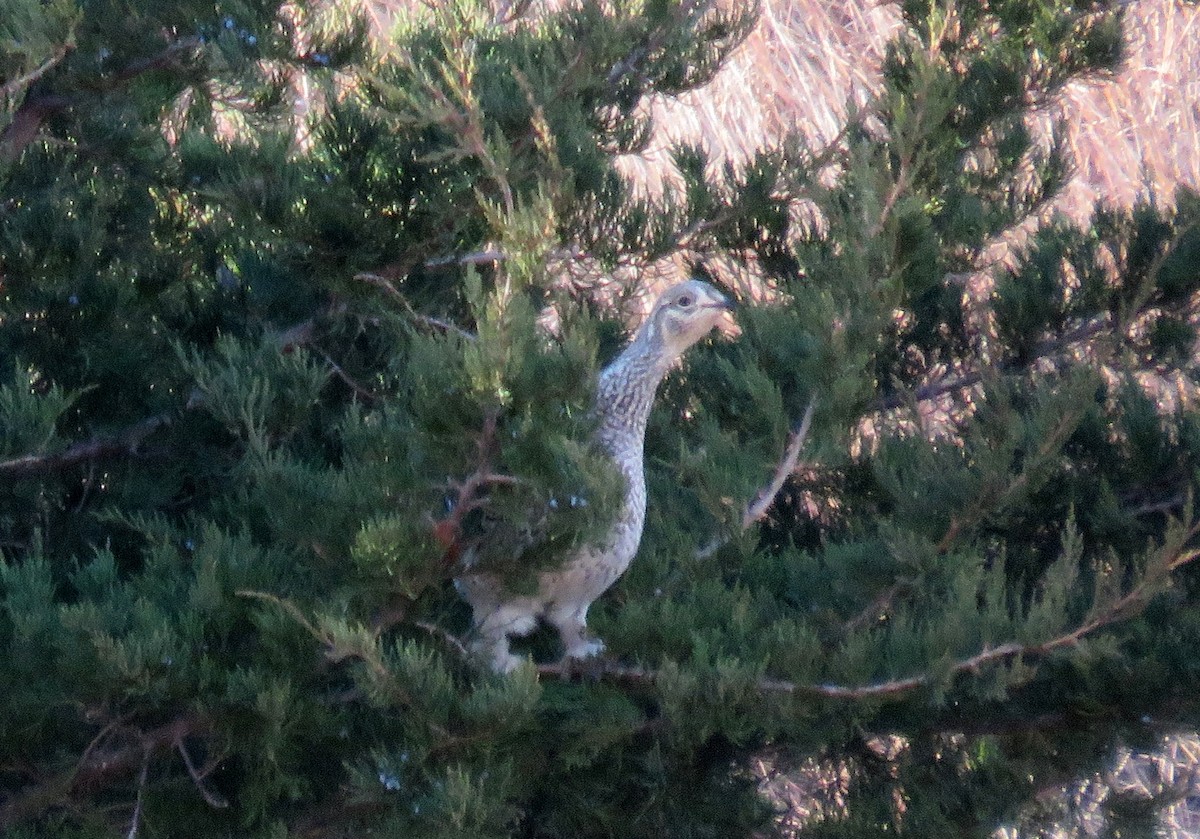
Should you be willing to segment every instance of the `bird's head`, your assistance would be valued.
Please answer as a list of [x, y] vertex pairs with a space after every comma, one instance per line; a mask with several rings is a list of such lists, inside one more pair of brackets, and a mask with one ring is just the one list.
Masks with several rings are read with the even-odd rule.
[[692, 279], [671, 287], [658, 298], [647, 320], [645, 327], [668, 356], [673, 359], [682, 355], [687, 349], [706, 335], [716, 326], [724, 314], [733, 310], [734, 306], [731, 300], [707, 282]]

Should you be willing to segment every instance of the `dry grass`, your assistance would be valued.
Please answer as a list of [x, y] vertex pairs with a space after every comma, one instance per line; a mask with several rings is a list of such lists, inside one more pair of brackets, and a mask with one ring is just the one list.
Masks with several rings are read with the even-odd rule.
[[[623, 168], [643, 187], [653, 192], [671, 174], [665, 150], [676, 141], [702, 143], [717, 162], [739, 162], [792, 129], [798, 130], [817, 146], [834, 138], [843, 123], [848, 103], [866, 104], [878, 86], [879, 67], [887, 41], [899, 31], [900, 21], [894, 5], [830, 0], [764, 0], [760, 24], [739, 52], [710, 86], [682, 97], [653, 103], [657, 129], [652, 149], [644, 158], [622, 161]], [[1036, 118], [1044, 128], [1060, 118], [1078, 170], [1058, 207], [1076, 218], [1085, 218], [1098, 199], [1126, 206], [1153, 193], [1168, 199], [1178, 184], [1200, 185], [1200, 7], [1175, 0], [1142, 0], [1128, 4], [1125, 32], [1128, 59], [1115, 75], [1074, 82], [1065, 89], [1054, 106]]]
[[[647, 153], [619, 160], [620, 168], [640, 191], [654, 195], [675, 178], [668, 151], [676, 142], [698, 143], [708, 151], [713, 167], [742, 163], [757, 150], [796, 130], [816, 147], [831, 141], [843, 125], [849, 105], [865, 106], [879, 86], [879, 68], [887, 43], [902, 26], [896, 5], [864, 0], [762, 0], [760, 23], [712, 84], [678, 98], [661, 97], [647, 104], [657, 126]], [[1043, 130], [1061, 120], [1067, 148], [1072, 154], [1077, 171], [1054, 208], [1083, 223], [1098, 200], [1125, 206], [1152, 195], [1168, 204], [1177, 185], [1200, 186], [1200, 7], [1177, 0], [1135, 0], [1126, 6], [1126, 64], [1114, 75], [1074, 82], [1032, 122]], [[423, 0], [375, 0], [369, 3], [378, 33], [386, 32], [399, 11], [429, 13]], [[492, 0], [495, 21], [504, 21], [524, 5], [525, 15], [537, 15], [564, 4], [565, 0]], [[687, 253], [657, 266], [637, 266], [652, 285], [677, 279], [687, 270]]]
[[878, 87], [880, 63], [887, 43], [900, 29], [899, 13], [890, 5], [830, 0], [765, 0], [758, 26], [713, 82], [706, 87], [677, 98], [660, 98], [650, 105], [657, 129], [647, 155], [620, 160], [621, 169], [643, 190], [654, 195], [673, 175], [667, 150], [678, 142], [701, 144], [709, 153], [714, 169], [731, 160], [737, 166], [762, 147], [771, 144], [791, 132], [799, 132], [814, 148], [832, 141], [843, 127], [850, 103], [865, 107]]

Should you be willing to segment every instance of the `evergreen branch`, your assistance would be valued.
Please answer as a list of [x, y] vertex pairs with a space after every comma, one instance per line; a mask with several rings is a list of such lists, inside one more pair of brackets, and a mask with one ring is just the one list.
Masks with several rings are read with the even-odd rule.
[[143, 441], [157, 430], [171, 424], [175, 412], [165, 412], [141, 421], [112, 436], [95, 438], [75, 444], [58, 453], [37, 455], [31, 454], [0, 462], [0, 474], [19, 478], [61, 470], [92, 459], [109, 456], [126, 454], [135, 455]]
[[972, 387], [982, 382], [989, 373], [1006, 374], [1029, 368], [1039, 360], [1062, 352], [1073, 344], [1091, 338], [1111, 327], [1110, 317], [1105, 314], [1057, 338], [1045, 340], [1034, 345], [1032, 354], [1020, 364], [1013, 361], [1001, 362], [989, 368], [983, 368], [954, 375], [927, 384], [910, 391], [895, 392], [878, 398], [869, 406], [869, 410], [877, 412], [891, 410], [915, 403], [926, 402], [946, 394]]
[[997, 495], [985, 494], [975, 499], [974, 503], [961, 513], [953, 513], [946, 531], [936, 547], [937, 554], [945, 554], [963, 531], [977, 526], [995, 511], [1001, 510], [1030, 484], [1032, 469], [1051, 456], [1063, 446], [1084, 415], [1082, 407], [1064, 413], [1052, 431], [1045, 438], [1032, 457], [1027, 460], [1024, 469]]
[[[1025, 489], [1030, 480], [1030, 464], [1035, 465], [1048, 457], [1059, 448], [1074, 429], [1082, 416], [1082, 411], [1071, 411], [1066, 413], [1028, 461], [1026, 468], [1003, 489], [998, 496], [993, 495], [979, 498], [962, 513], [952, 514], [948, 527], [936, 547], [938, 554], [944, 554], [965, 530], [975, 527], [991, 513], [1002, 508], [1018, 493]], [[913, 585], [913, 580], [901, 579], [886, 588], [863, 609], [843, 625], [843, 633], [848, 634], [871, 623], [879, 621], [889, 612], [896, 597]]]
[[[352, 638], [350, 643], [342, 643], [335, 634], [315, 626], [293, 602], [266, 592], [250, 590], [237, 590], [236, 595], [260, 600], [278, 606], [304, 629], [324, 648], [323, 657], [328, 664], [337, 664], [350, 660], [360, 662], [379, 685], [385, 685], [391, 693], [391, 698], [421, 718], [433, 733], [444, 740], [452, 740], [453, 736], [417, 701], [417, 697], [404, 686], [398, 684], [386, 661], [379, 653], [377, 645], [379, 636], [387, 627], [366, 626], [370, 640], [365, 646], [359, 638]], [[361, 701], [367, 692], [359, 686], [336, 695], [333, 702], [346, 703]]]
[[742, 531], [747, 530], [750, 526], [764, 517], [788, 478], [795, 472], [798, 460], [807, 438], [816, 404], [814, 396], [809, 403], [798, 427], [791, 432], [783, 456], [767, 486], [763, 488], [745, 510], [741, 522]]

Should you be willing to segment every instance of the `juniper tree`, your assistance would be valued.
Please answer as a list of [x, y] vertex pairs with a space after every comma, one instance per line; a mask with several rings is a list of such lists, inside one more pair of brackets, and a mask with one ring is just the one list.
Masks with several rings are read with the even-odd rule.
[[[13, 0], [0, 20], [0, 289], [0, 645], [0, 827], [13, 836], [734, 836], [769, 827], [773, 814], [750, 769], [756, 755], [856, 758], [846, 816], [808, 825], [807, 835], [987, 835], [1045, 782], [1093, 767], [1112, 743], [1196, 720], [1198, 611], [1192, 497], [1200, 432], [1186, 392], [1194, 380], [1192, 302], [1200, 281], [1200, 199], [1187, 192], [1128, 211], [1102, 207], [1086, 228], [1047, 216], [1070, 168], [1059, 144], [1031, 134], [1026, 118], [1071, 79], [1112, 69], [1120, 57], [1119, 3], [906, 3], [877, 99], [826, 149], [785, 137], [741, 168], [717, 169], [697, 147], [675, 149], [682, 184], [648, 199], [622, 181], [615, 160], [646, 148], [650, 100], [703, 86], [754, 25], [754, 15], [701, 2], [575, 3], [537, 17], [466, 2], [402, 13], [389, 39], [372, 43], [354, 10], [303, 3], [47, 4]], [[663, 384], [645, 436], [649, 512], [638, 558], [588, 615], [609, 651], [584, 677], [559, 664], [553, 632], [532, 640], [532, 663], [503, 676], [476, 666], [463, 645], [470, 613], [453, 588], [465, 542], [479, 543], [478, 565], [517, 594], [610, 524], [622, 482], [591, 441], [594, 376], [626, 340], [614, 304], [626, 289], [566, 281], [563, 263], [581, 254], [600, 268], [647, 266], [687, 245], [694, 253], [752, 266], [762, 281], [741, 294], [740, 337], [700, 345]], [[908, 749], [884, 768], [864, 743], [886, 732], [903, 735]], [[1032, 231], [1002, 265], [989, 261], [997, 243], [1019, 226]]]

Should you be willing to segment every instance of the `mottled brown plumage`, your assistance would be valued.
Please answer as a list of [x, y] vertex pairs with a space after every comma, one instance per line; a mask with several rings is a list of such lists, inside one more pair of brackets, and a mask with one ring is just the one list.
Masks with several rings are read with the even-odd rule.
[[507, 673], [523, 661], [509, 650], [509, 636], [528, 634], [542, 617], [559, 630], [569, 658], [586, 658], [604, 650], [602, 641], [589, 637], [586, 626], [587, 608], [623, 574], [637, 552], [645, 520], [646, 504], [643, 446], [646, 425], [658, 384], [685, 351], [707, 334], [730, 307], [728, 299], [706, 282], [691, 279], [664, 292], [631, 343], [599, 376], [594, 410], [598, 423], [595, 440], [611, 457], [626, 482], [623, 503], [610, 530], [593, 544], [580, 548], [557, 569], [539, 574], [537, 593], [528, 596], [509, 594], [492, 574], [465, 574], [456, 581], [461, 594], [472, 606], [475, 624], [470, 643], [472, 650], [496, 670]]

